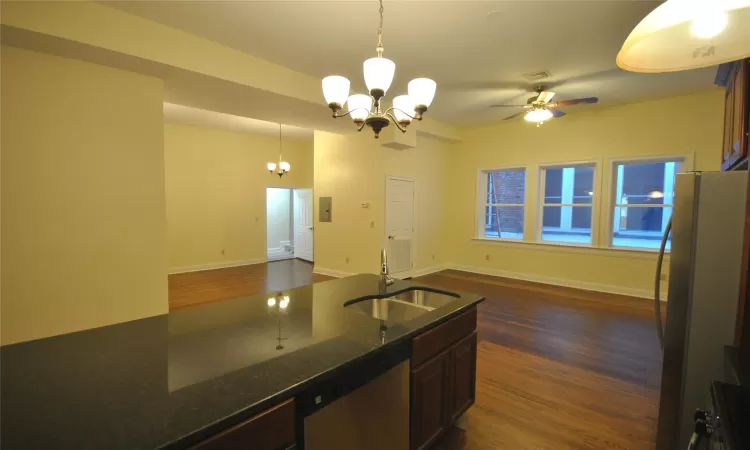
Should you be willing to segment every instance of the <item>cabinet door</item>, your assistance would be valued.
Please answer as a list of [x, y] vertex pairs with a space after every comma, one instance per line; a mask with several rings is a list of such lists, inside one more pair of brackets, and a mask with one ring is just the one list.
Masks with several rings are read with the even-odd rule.
[[190, 450], [244, 450], [248, 449], [259, 450], [277, 450], [294, 448], [295, 442], [295, 409], [293, 400], [289, 400], [255, 416], [248, 420], [206, 440], [194, 446]]
[[750, 67], [748, 67], [748, 60], [736, 62], [729, 81], [725, 98], [724, 135], [722, 149], [722, 170], [728, 170], [747, 157], [748, 149], [748, 97], [750, 93]]
[[412, 450], [428, 448], [443, 432], [446, 422], [446, 411], [447, 403], [446, 398], [448, 375], [449, 350], [436, 356], [412, 372], [412, 406], [410, 442]]
[[732, 143], [734, 119], [733, 115], [734, 109], [734, 92], [731, 83], [727, 88], [725, 95], [724, 131], [723, 135], [722, 152], [722, 169], [727, 170], [732, 164]]
[[733, 97], [734, 102], [733, 115], [732, 138], [732, 156], [736, 161], [747, 156], [746, 133], [747, 94], [747, 84], [748, 72], [747, 61], [743, 61], [739, 63], [739, 68], [735, 74], [733, 85]]
[[450, 394], [449, 419], [451, 424], [473, 404], [475, 400], [476, 378], [477, 333], [475, 332], [454, 345], [450, 352], [450, 381], [449, 390]]

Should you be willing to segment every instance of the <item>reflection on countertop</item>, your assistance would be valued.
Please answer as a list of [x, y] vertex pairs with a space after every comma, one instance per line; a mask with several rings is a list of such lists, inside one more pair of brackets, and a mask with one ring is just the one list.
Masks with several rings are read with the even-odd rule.
[[[184, 447], [246, 418], [269, 405], [292, 396], [310, 382], [369, 353], [416, 334], [483, 300], [477, 296], [460, 293], [454, 300], [415, 317], [387, 323], [344, 306], [347, 301], [379, 292], [379, 276], [360, 275], [265, 295], [224, 301], [182, 309], [165, 315], [0, 348], [1, 368], [3, 448], [48, 448], [52, 445], [63, 448], [133, 448]], [[395, 293], [415, 285], [397, 280], [386, 292]]]

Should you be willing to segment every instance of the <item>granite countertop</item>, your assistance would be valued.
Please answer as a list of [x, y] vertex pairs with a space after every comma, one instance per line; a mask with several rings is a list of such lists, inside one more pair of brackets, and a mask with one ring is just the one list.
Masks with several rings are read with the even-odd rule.
[[[7, 450], [62, 448], [87, 449], [127, 449], [184, 448], [294, 395], [367, 354], [387, 349], [484, 300], [480, 296], [458, 293], [453, 300], [419, 316], [384, 322], [362, 312], [361, 308], [343, 307], [346, 301], [380, 292], [378, 275], [360, 275], [282, 291], [274, 303], [271, 294], [229, 300], [177, 310], [169, 314], [0, 348], [1, 428], [0, 445]], [[392, 293], [420, 285], [398, 280], [386, 290]], [[284, 296], [286, 308], [280, 308]]]

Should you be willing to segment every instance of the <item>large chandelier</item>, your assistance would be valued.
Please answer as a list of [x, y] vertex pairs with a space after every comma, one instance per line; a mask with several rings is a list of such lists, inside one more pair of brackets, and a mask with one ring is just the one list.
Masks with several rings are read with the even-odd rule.
[[[400, 95], [393, 98], [392, 107], [383, 111], [381, 102], [392, 82], [395, 71], [395, 64], [390, 60], [382, 57], [383, 51], [382, 39], [383, 17], [383, 4], [380, 0], [380, 21], [378, 31], [377, 57], [366, 60], [363, 65], [364, 77], [370, 95], [356, 94], [349, 96], [350, 82], [347, 78], [337, 75], [325, 77], [322, 81], [323, 93], [326, 101], [333, 112], [334, 119], [350, 115], [360, 132], [365, 125], [372, 128], [377, 139], [380, 131], [392, 122], [403, 132], [413, 119], [420, 120], [433, 100], [437, 84], [429, 78], [418, 78], [408, 82], [408, 95]], [[340, 113], [345, 102], [348, 102], [348, 112]]]

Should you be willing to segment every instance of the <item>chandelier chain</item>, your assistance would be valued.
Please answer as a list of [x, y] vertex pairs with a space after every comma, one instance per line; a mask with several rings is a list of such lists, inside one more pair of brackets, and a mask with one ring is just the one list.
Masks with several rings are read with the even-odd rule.
[[379, 14], [380, 16], [378, 32], [378, 46], [377, 50], [380, 56], [383, 50], [382, 38], [383, 20], [384, 13], [383, 0], [379, 0]]

